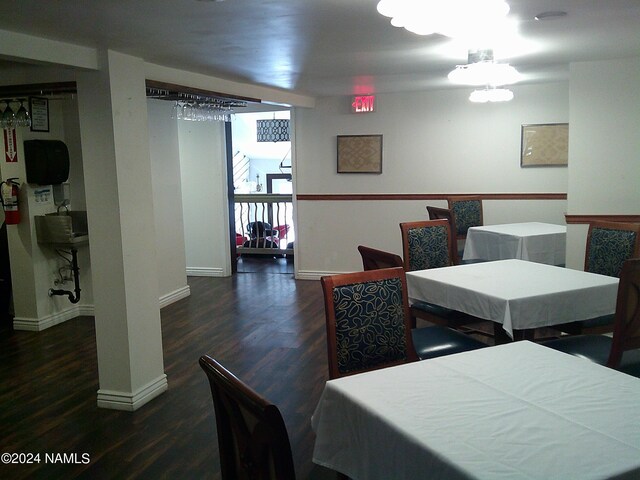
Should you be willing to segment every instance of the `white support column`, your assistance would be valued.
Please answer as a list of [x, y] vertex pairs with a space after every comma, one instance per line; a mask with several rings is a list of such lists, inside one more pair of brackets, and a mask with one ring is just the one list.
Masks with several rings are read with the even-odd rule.
[[100, 52], [100, 70], [78, 73], [77, 83], [87, 207], [89, 224], [96, 325], [99, 380], [98, 407], [134, 411], [167, 389], [167, 381], [164, 373], [158, 289], [150, 152], [148, 138], [147, 107], [145, 91], [144, 62], [140, 59], [111, 51]]

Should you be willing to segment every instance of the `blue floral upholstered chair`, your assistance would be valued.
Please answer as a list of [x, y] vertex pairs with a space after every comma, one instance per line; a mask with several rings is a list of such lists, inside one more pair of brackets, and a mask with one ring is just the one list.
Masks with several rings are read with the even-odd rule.
[[640, 378], [640, 257], [625, 261], [621, 269], [614, 323], [613, 336], [599, 335], [574, 335], [564, 336], [558, 339], [542, 342], [545, 346], [613, 368]]
[[[584, 270], [588, 272], [615, 277], [619, 277], [623, 264], [627, 259], [640, 257], [640, 223], [610, 222], [598, 221], [590, 224], [587, 236]], [[614, 315], [607, 315], [591, 319], [560, 325], [555, 328], [567, 333], [576, 334], [591, 334], [612, 332], [614, 327]]]
[[403, 268], [391, 268], [322, 277], [321, 281], [324, 294], [328, 351], [329, 375], [331, 379], [375, 369], [418, 360], [412, 341], [406, 298], [406, 283]]
[[[453, 265], [454, 238], [451, 232], [451, 225], [447, 219], [400, 223], [402, 239], [405, 271], [411, 271], [445, 267]], [[451, 327], [458, 329], [463, 327], [470, 331], [485, 336], [492, 337], [493, 335], [487, 332], [492, 330], [468, 328], [467, 325], [482, 322], [482, 320], [448, 308], [421, 301], [410, 304], [411, 324], [415, 330], [417, 324], [417, 317], [433, 324]]]
[[399, 267], [321, 277], [324, 295], [327, 336], [329, 375], [331, 379], [362, 372], [428, 358], [436, 357], [483, 347], [485, 344], [454, 330], [440, 326], [411, 329], [404, 268]]
[[[436, 220], [443, 219], [449, 222], [451, 234], [455, 237], [457, 229], [453, 213], [451, 209], [432, 206], [426, 206], [430, 220]], [[452, 263], [455, 265], [460, 264], [462, 259], [461, 256], [462, 252], [458, 252], [457, 241], [453, 237], [452, 246], [453, 246], [452, 253]]]
[[453, 244], [450, 226], [448, 220], [429, 220], [416, 222], [405, 222], [400, 224], [402, 235], [404, 263], [406, 271], [420, 270], [443, 267], [453, 265], [452, 256]]
[[447, 198], [448, 207], [452, 212], [454, 217], [456, 230], [453, 233], [456, 239], [454, 243], [458, 252], [458, 258], [462, 261], [464, 249], [464, 240], [466, 239], [468, 228], [483, 225], [483, 216], [482, 199], [478, 196], [459, 196]]
[[[408, 222], [400, 223], [405, 271], [411, 271], [448, 266], [452, 265], [453, 238], [452, 238], [450, 226], [447, 220], [430, 220], [428, 221]], [[416, 328], [416, 318], [420, 318], [434, 324], [449, 325], [460, 317], [459, 312], [425, 302], [416, 302], [411, 305], [412, 327]]]
[[615, 277], [619, 277], [623, 264], [627, 259], [638, 257], [640, 253], [640, 224], [634, 223], [610, 222], [593, 222], [588, 229], [584, 271]]

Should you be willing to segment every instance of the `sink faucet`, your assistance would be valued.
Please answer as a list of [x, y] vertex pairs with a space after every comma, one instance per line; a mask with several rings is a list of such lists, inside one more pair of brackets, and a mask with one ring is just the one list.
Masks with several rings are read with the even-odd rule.
[[61, 208], [65, 208], [67, 215], [69, 212], [69, 207], [68, 209], [69, 201], [68, 199], [65, 199], [58, 205], [57, 209], [57, 213], [59, 216]]

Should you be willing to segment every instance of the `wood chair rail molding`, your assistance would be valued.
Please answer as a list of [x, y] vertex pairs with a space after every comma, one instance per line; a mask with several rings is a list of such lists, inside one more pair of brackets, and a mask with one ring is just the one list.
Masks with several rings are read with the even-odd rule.
[[565, 214], [565, 220], [567, 224], [589, 224], [596, 222], [606, 221], [611, 222], [640, 223], [640, 215], [622, 214], [623, 215], [615, 214], [594, 214], [590, 215], [586, 214], [575, 215]]
[[[382, 201], [399, 200], [407, 201], [418, 200], [442, 200], [446, 201], [448, 198], [463, 197], [473, 195], [470, 193], [440, 193], [436, 194], [299, 194], [295, 196], [298, 201], [343, 201], [378, 200]], [[473, 193], [474, 196], [478, 196], [485, 200], [567, 200], [567, 193]]]

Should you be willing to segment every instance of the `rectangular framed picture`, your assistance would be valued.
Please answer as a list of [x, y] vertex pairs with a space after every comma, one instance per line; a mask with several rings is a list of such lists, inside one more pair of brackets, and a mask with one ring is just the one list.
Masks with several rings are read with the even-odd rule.
[[47, 98], [33, 97], [29, 97], [29, 101], [31, 121], [31, 131], [42, 132], [49, 132], [49, 113], [48, 100]]
[[521, 126], [521, 167], [552, 166], [568, 166], [568, 143], [569, 127], [568, 123], [558, 123], [556, 124], [533, 124]]
[[382, 174], [382, 135], [337, 135], [337, 173], [365, 173]]

